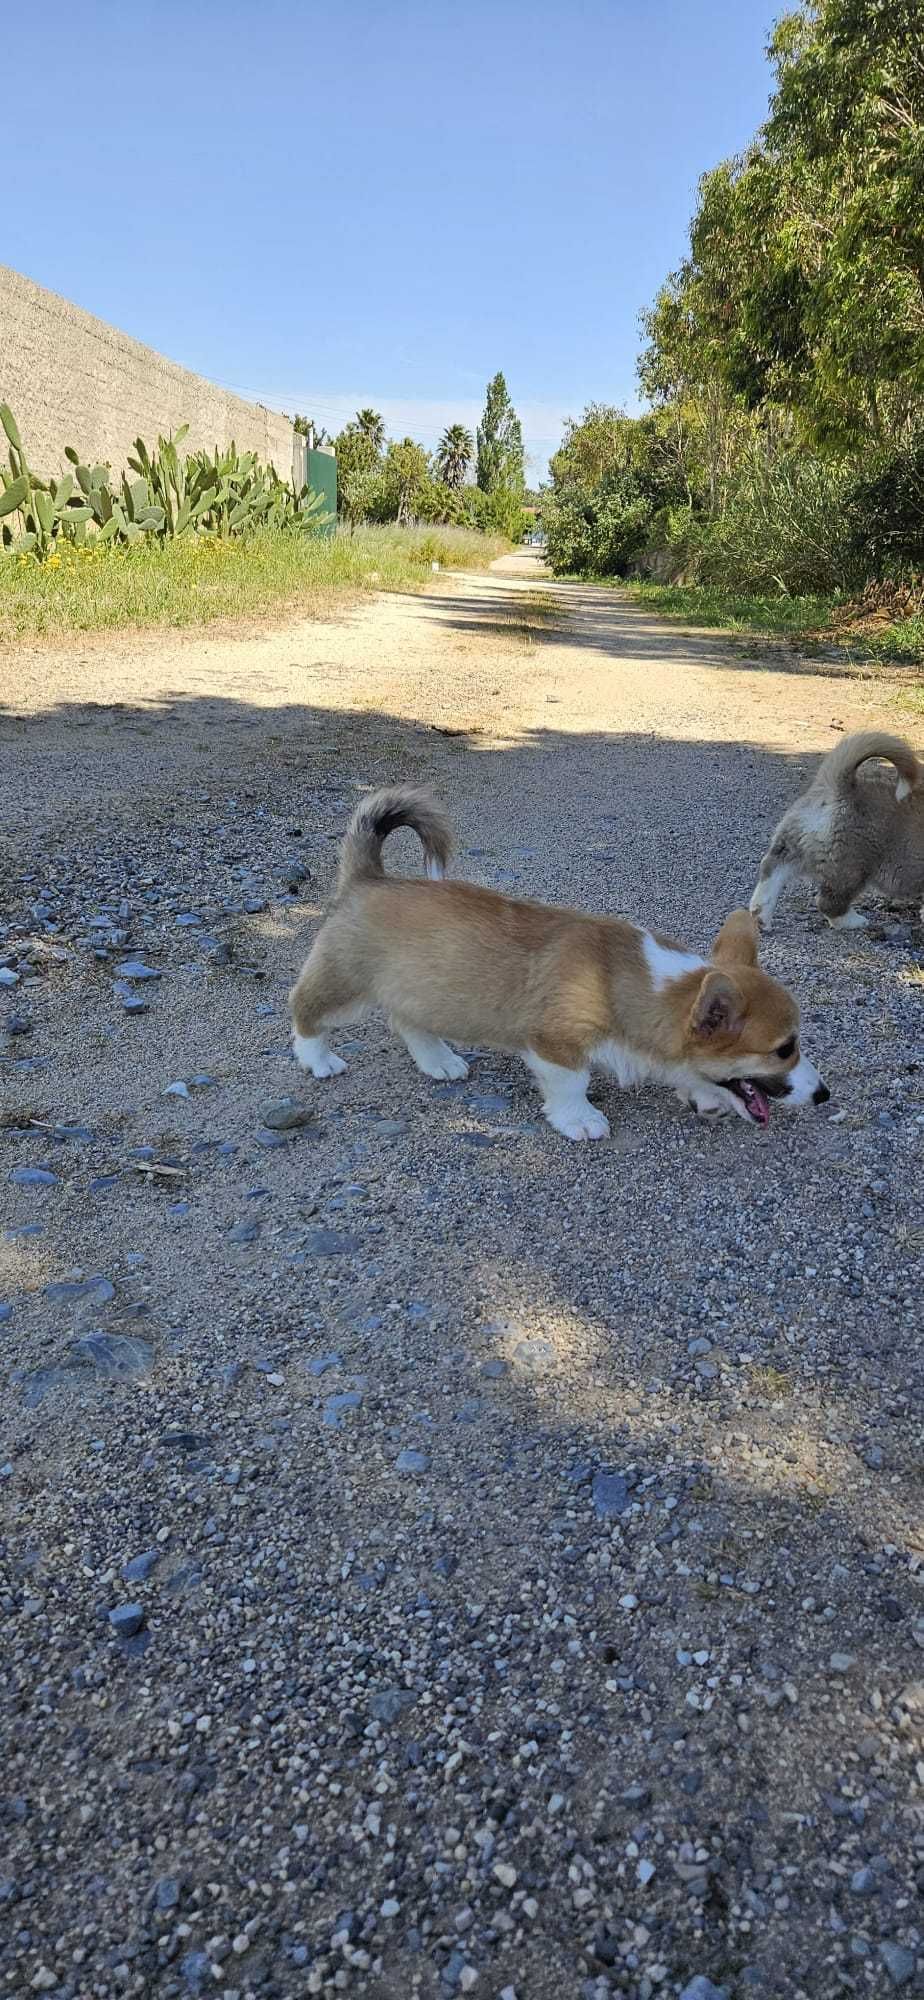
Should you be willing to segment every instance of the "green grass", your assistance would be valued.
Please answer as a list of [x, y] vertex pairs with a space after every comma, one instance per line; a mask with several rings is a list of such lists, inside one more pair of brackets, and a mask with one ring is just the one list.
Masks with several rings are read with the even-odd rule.
[[918, 613], [897, 621], [886, 628], [882, 633], [869, 635], [869, 646], [875, 657], [908, 664], [918, 664], [924, 661], [924, 614]]
[[857, 658], [907, 665], [924, 664], [924, 614], [910, 616], [878, 629], [851, 628], [844, 620], [844, 602], [825, 595], [765, 596], [731, 592], [718, 587], [634, 582], [622, 585], [636, 601], [660, 615], [687, 623], [735, 632], [774, 635], [838, 645]]
[[730, 592], [719, 587], [635, 582], [625, 585], [634, 599], [663, 616], [701, 625], [735, 631], [797, 636], [817, 632], [829, 624], [835, 601], [828, 596], [770, 597]]
[[129, 627], [190, 626], [288, 611], [305, 615], [322, 614], [355, 595], [374, 590], [415, 591], [425, 588], [434, 560], [443, 568], [484, 569], [507, 545], [500, 540], [456, 527], [381, 528], [339, 534], [329, 539], [303, 537], [272, 529], [226, 542], [198, 535], [126, 548], [102, 547], [81, 551], [66, 547], [48, 563], [0, 554], [0, 645], [24, 638], [57, 638], [75, 632]]

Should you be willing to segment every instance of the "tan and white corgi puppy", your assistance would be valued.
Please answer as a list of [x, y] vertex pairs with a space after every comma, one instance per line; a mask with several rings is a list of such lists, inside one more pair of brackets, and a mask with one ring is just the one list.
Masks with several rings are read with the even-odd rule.
[[[463, 1078], [468, 1066], [443, 1038], [519, 1053], [538, 1081], [548, 1122], [569, 1140], [601, 1139], [610, 1132], [607, 1119], [586, 1097], [592, 1069], [608, 1071], [623, 1086], [661, 1080], [705, 1117], [732, 1111], [762, 1127], [769, 1121], [771, 1098], [791, 1108], [830, 1097], [815, 1068], [800, 1052], [797, 1003], [757, 965], [757, 924], [748, 911], [736, 910], [725, 922], [708, 961], [633, 923], [509, 898], [485, 888], [443, 880], [452, 845], [450, 830], [436, 802], [423, 790], [401, 787], [372, 794], [356, 811], [343, 843], [335, 901], [290, 996], [296, 1059], [318, 1079], [338, 1074], [346, 1065], [328, 1048], [327, 1031], [382, 1006], [422, 1073], [438, 1079]], [[385, 877], [381, 851], [384, 838], [403, 825], [414, 828], [423, 846], [429, 880]]]

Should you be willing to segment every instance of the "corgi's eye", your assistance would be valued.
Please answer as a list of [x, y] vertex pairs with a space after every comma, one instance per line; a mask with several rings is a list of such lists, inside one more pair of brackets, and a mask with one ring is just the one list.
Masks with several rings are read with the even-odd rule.
[[778, 1046], [775, 1052], [776, 1056], [782, 1060], [787, 1060], [794, 1054], [796, 1046], [796, 1036], [792, 1035], [785, 1042]]

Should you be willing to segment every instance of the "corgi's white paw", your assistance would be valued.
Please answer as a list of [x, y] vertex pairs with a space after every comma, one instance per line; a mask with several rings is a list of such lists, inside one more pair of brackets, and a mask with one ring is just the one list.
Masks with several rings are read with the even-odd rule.
[[437, 1080], [462, 1080], [469, 1076], [469, 1066], [463, 1058], [444, 1044], [444, 1053], [418, 1065], [425, 1074]]
[[588, 1102], [580, 1106], [568, 1107], [568, 1109], [546, 1109], [545, 1115], [555, 1130], [571, 1141], [598, 1140], [610, 1136], [610, 1124], [604, 1114]]
[[398, 1031], [420, 1072], [435, 1080], [449, 1081], [465, 1079], [469, 1073], [468, 1064], [440, 1038], [423, 1032], [399, 1027]]
[[709, 1119], [730, 1114], [732, 1108], [727, 1096], [706, 1085], [691, 1091], [678, 1091], [679, 1100], [694, 1110], [698, 1116]]
[[331, 1051], [323, 1037], [309, 1037], [296, 1034], [293, 1039], [293, 1048], [296, 1060], [302, 1068], [308, 1069], [315, 1078], [324, 1079], [343, 1073], [347, 1066], [344, 1060]]

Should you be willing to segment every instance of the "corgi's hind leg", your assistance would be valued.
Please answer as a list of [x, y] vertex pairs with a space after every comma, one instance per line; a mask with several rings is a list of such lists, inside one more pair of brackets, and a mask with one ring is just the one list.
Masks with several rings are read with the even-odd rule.
[[330, 1049], [327, 1039], [327, 1029], [361, 1019], [368, 1004], [337, 949], [336, 939], [322, 931], [290, 995], [293, 1024], [293, 1049], [298, 1064], [320, 1079], [340, 1074], [347, 1068], [345, 1062]]

